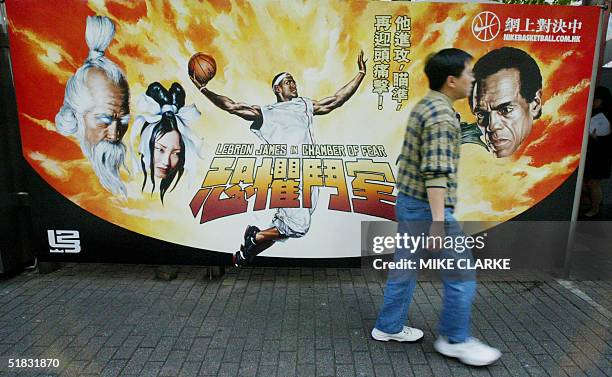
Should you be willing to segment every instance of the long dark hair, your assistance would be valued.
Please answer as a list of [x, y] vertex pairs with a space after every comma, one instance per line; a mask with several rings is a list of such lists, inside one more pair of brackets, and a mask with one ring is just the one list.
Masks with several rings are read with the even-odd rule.
[[592, 112], [592, 116], [596, 115], [602, 112], [606, 118], [612, 123], [612, 96], [609, 89], [603, 86], [598, 86], [595, 88], [593, 100], [598, 99], [602, 101], [598, 109], [593, 108]]
[[[175, 169], [170, 170], [165, 178], [161, 179], [160, 184], [160, 196], [162, 204], [165, 194], [173, 183], [171, 191], [175, 188], [184, 171], [185, 159], [185, 144], [178, 128], [175, 112], [167, 111], [161, 114], [161, 119], [158, 123], [154, 124], [148, 144], [150, 156], [149, 166], [150, 178], [152, 185], [151, 194], [155, 189], [154, 161], [155, 145], [156, 141], [169, 132], [176, 131], [179, 136], [179, 141], [181, 149], [179, 153], [179, 160]], [[185, 105], [185, 92], [181, 85], [175, 82], [171, 85], [170, 90], [166, 90], [159, 82], [153, 82], [147, 89], [146, 94], [157, 102], [161, 108], [165, 105], [174, 105], [177, 111]], [[144, 176], [143, 183], [141, 191], [144, 191], [147, 180], [147, 170], [143, 155], [141, 155], [140, 160]], [[151, 124], [145, 123], [141, 133]]]

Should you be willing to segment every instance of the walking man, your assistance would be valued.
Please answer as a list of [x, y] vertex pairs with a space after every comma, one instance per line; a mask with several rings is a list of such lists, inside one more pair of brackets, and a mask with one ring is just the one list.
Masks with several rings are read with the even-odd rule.
[[[450, 47], [433, 54], [426, 63], [424, 70], [429, 82], [430, 92], [415, 106], [410, 115], [400, 158], [397, 184], [399, 192], [396, 202], [396, 216], [399, 226], [399, 233], [411, 227], [418, 227], [418, 222], [427, 223], [429, 236], [444, 238], [446, 234], [456, 235], [461, 232], [453, 216], [453, 209], [456, 203], [457, 169], [459, 161], [461, 136], [460, 122], [453, 108], [453, 103], [468, 96], [471, 92], [474, 79], [470, 65], [472, 57], [464, 51]], [[442, 273], [444, 292], [442, 312], [439, 325], [439, 336], [433, 347], [443, 355], [457, 358], [465, 364], [478, 366], [491, 364], [502, 355], [499, 351], [470, 337], [471, 308], [476, 289], [475, 273], [455, 270]], [[389, 275], [384, 296], [384, 302], [371, 335], [375, 340], [386, 341], [414, 342], [423, 339], [423, 332], [418, 329], [404, 326], [416, 284], [416, 273], [412, 271], [391, 271]], [[429, 255], [471, 258], [471, 251], [437, 250], [441, 245], [420, 252]], [[401, 249], [396, 249], [395, 260], [406, 255]]]

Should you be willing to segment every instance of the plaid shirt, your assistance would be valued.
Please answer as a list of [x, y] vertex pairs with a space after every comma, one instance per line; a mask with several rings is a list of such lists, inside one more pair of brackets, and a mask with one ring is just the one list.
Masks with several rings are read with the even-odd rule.
[[446, 186], [445, 206], [455, 207], [456, 197], [457, 180], [456, 175], [459, 161], [461, 132], [460, 131], [460, 122], [453, 108], [450, 98], [439, 92], [432, 90], [415, 106], [410, 114], [401, 153], [399, 157], [399, 167], [397, 181], [398, 190], [405, 194], [424, 201], [428, 200], [426, 188], [433, 187]]

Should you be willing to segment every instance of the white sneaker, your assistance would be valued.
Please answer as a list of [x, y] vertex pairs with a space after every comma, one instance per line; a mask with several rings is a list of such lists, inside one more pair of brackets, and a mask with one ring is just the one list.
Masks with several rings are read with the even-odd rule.
[[447, 339], [443, 337], [438, 337], [433, 346], [436, 351], [445, 356], [456, 358], [463, 363], [472, 366], [485, 366], [493, 363], [501, 357], [501, 352], [497, 349], [487, 345], [474, 338], [470, 338], [465, 342], [453, 344], [449, 343]]
[[371, 335], [373, 339], [380, 341], [385, 341], [394, 340], [400, 342], [410, 342], [408, 343], [416, 342], [422, 339], [424, 335], [422, 331], [418, 329], [404, 326], [402, 331], [398, 333], [394, 334], [389, 334], [381, 331], [376, 328], [373, 328]]

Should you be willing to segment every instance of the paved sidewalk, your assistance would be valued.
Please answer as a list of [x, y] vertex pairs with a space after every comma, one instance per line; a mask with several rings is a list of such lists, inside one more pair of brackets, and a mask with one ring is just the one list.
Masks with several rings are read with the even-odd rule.
[[[223, 277], [209, 282], [206, 268], [181, 267], [175, 281], [155, 280], [155, 267], [138, 265], [70, 264], [48, 275], [27, 272], [0, 282], [0, 376], [394, 376], [612, 376], [612, 340], [610, 329], [610, 302], [612, 282], [549, 281], [545, 282], [480, 282], [474, 308], [473, 335], [504, 351], [502, 359], [492, 367], [470, 368], [434, 353], [432, 345], [441, 299], [441, 283], [424, 281], [419, 283], [411, 310], [411, 324], [424, 330], [427, 338], [420, 344], [379, 343], [368, 336], [382, 300], [383, 284], [378, 277], [359, 269], [263, 268], [231, 270]], [[57, 358], [61, 367], [45, 369], [8, 369], [8, 358]]]

